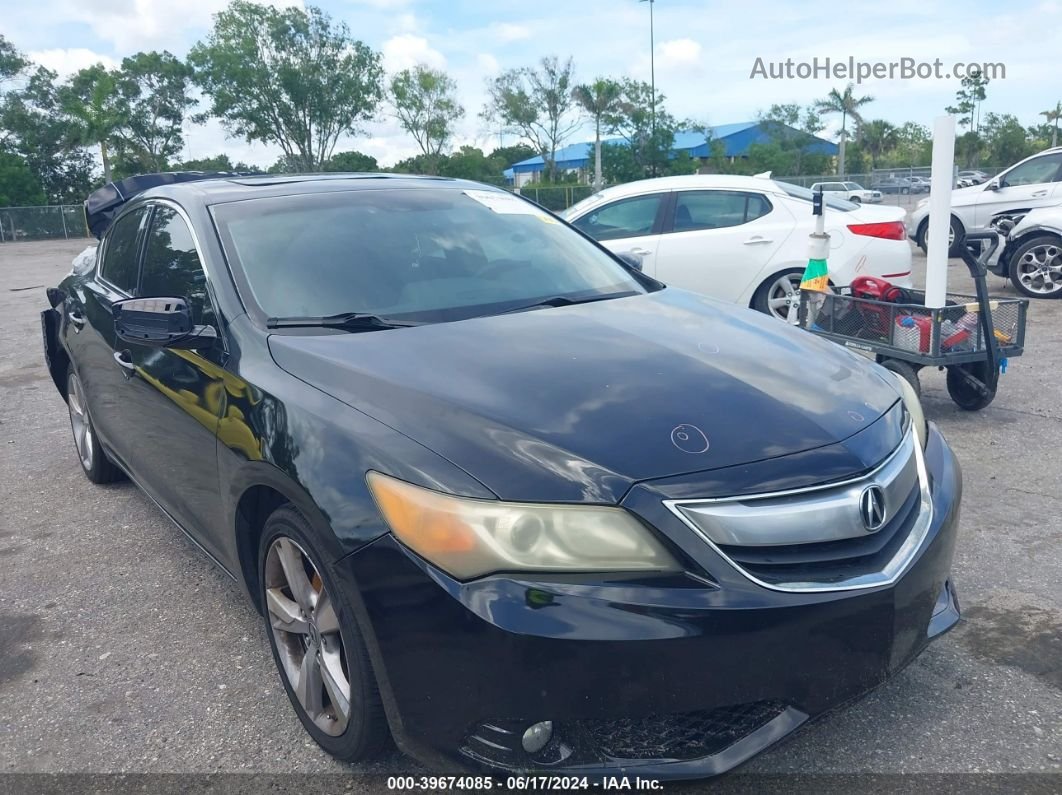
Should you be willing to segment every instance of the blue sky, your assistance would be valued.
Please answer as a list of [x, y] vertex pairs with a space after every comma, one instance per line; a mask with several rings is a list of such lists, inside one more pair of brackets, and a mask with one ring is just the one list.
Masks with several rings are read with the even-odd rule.
[[[907, 57], [929, 61], [939, 57], [948, 69], [954, 62], [1002, 62], [1007, 76], [990, 84], [984, 111], [1014, 113], [1025, 125], [1039, 122], [1038, 113], [1062, 99], [1062, 0], [1014, 2], [895, 0], [856, 3], [749, 0], [740, 3], [697, 0], [655, 0], [656, 82], [674, 115], [719, 124], [748, 120], [775, 102], [808, 102], [845, 83], [842, 79], [750, 80], [750, 73], [757, 56], [767, 61], [824, 59], [888, 62]], [[467, 117], [460, 125], [458, 141], [492, 148], [500, 138], [478, 115], [484, 101], [484, 79], [503, 69], [528, 64], [545, 54], [573, 55], [580, 80], [602, 75], [649, 78], [648, 5], [634, 0], [543, 0], [524, 2], [509, 0], [321, 0], [316, 4], [348, 24], [355, 35], [382, 52], [390, 72], [419, 62], [448, 70], [458, 82]], [[113, 64], [139, 49], [167, 49], [180, 56], [210, 29], [211, 18], [228, 0], [0, 0], [0, 29], [18, 48], [64, 74], [98, 61]], [[885, 80], [867, 80], [856, 92], [876, 97], [866, 115], [899, 123], [910, 119], [928, 125], [953, 99], [958, 80]], [[265, 166], [276, 158], [276, 148], [229, 139], [215, 122], [187, 129], [187, 157], [220, 153]], [[386, 114], [355, 139], [342, 141], [339, 148], [358, 148], [387, 164], [416, 152], [414, 144]]]

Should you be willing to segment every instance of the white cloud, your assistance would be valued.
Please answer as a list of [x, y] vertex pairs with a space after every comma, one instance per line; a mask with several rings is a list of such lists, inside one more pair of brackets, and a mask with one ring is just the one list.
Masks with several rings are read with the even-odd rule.
[[657, 63], [664, 68], [675, 66], [691, 65], [700, 63], [702, 49], [701, 44], [689, 38], [684, 38], [661, 42], [658, 46]]
[[510, 23], [497, 23], [490, 26], [489, 29], [492, 36], [501, 43], [506, 43], [528, 39], [532, 36], [531, 28], [526, 25]]
[[382, 48], [384, 68], [390, 73], [413, 67], [418, 64], [422, 64], [438, 69], [446, 69], [446, 58], [437, 50], [433, 49], [425, 38], [410, 34], [402, 34], [393, 37], [384, 43]]
[[500, 64], [495, 56], [489, 53], [481, 53], [476, 56], [476, 61], [480, 71], [485, 77], [492, 76], [498, 74], [501, 70]]
[[110, 69], [116, 68], [119, 64], [114, 58], [85, 48], [74, 48], [60, 49], [52, 49], [35, 51], [28, 54], [30, 60], [47, 68], [57, 73], [61, 79], [71, 75], [84, 68], [100, 63]]

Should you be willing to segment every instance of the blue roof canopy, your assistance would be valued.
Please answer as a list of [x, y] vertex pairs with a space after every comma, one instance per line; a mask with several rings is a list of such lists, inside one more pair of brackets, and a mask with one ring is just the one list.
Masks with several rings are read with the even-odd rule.
[[[715, 126], [711, 128], [711, 141], [722, 141], [724, 157], [741, 157], [747, 155], [749, 147], [755, 143], [769, 143], [775, 138], [770, 131], [758, 122], [754, 121]], [[588, 165], [593, 155], [593, 141], [568, 145], [556, 151], [556, 166], [563, 170], [583, 168]], [[704, 132], [684, 131], [676, 133], [672, 153], [686, 151], [691, 157], [706, 158], [712, 155]], [[511, 168], [513, 174], [537, 173], [545, 170], [545, 162], [541, 156], [535, 156], [514, 164]], [[805, 149], [807, 153], [837, 155], [838, 146], [830, 141], [816, 137]], [[626, 143], [624, 138], [603, 139], [603, 143]], [[790, 127], [786, 127], [794, 133], [800, 132]]]

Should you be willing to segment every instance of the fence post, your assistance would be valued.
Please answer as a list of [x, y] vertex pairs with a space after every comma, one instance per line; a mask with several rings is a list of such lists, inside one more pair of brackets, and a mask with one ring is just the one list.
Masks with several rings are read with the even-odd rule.
[[0, 242], [6, 242], [5, 239], [3, 225], [3, 216], [4, 215], [0, 214]]
[[62, 221], [63, 228], [64, 234], [64, 239], [69, 239], [69, 237], [65, 215], [65, 205], [60, 205], [59, 210]]

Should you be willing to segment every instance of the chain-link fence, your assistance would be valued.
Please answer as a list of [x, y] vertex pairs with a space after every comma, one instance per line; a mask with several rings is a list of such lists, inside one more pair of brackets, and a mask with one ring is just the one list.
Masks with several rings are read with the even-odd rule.
[[90, 236], [86, 223], [83, 205], [55, 205], [53, 206], [19, 207], [0, 208], [0, 243], [8, 242], [57, 239], [86, 238]]
[[559, 212], [588, 197], [595, 192], [593, 186], [574, 184], [572, 185], [548, 185], [544, 186], [526, 185], [517, 189], [510, 189], [552, 211]]

